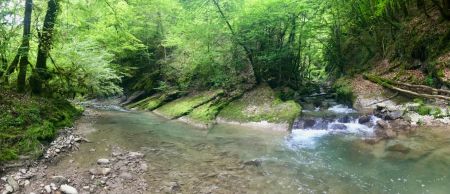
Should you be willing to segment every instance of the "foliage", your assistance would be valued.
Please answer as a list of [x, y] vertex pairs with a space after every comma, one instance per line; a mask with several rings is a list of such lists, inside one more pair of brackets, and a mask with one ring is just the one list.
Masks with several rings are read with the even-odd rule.
[[341, 78], [334, 83], [333, 88], [335, 89], [336, 93], [336, 98], [338, 102], [351, 106], [352, 106], [355, 99], [356, 98], [353, 92], [352, 85], [351, 87], [351, 83], [349, 80], [342, 78]]
[[25, 154], [31, 154], [37, 157], [41, 152], [41, 145], [48, 143], [56, 136], [57, 129], [72, 125], [73, 120], [80, 115], [81, 110], [74, 107], [68, 102], [64, 100], [52, 99], [47, 99], [39, 97], [31, 97], [22, 95], [18, 95], [4, 90], [0, 95], [0, 107], [2, 111], [0, 114], [0, 161], [15, 159], [20, 155]]

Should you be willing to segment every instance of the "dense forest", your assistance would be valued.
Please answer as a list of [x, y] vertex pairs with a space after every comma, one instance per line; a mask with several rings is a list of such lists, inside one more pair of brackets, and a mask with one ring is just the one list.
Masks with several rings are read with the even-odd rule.
[[[366, 98], [373, 97], [371, 88], [379, 86], [392, 92], [369, 103], [373, 105], [396, 98], [399, 94], [406, 98], [401, 100], [419, 104], [416, 113], [441, 118], [450, 115], [448, 106], [450, 82], [450, 0], [184, 0], [1, 0], [0, 8], [0, 162], [18, 159], [23, 155], [41, 156], [44, 151], [42, 145], [47, 145], [57, 137], [59, 129], [72, 126], [85, 108], [82, 102], [94, 99], [121, 98], [126, 108], [153, 111], [170, 119], [177, 119], [185, 116], [210, 126], [219, 117], [241, 122], [287, 123], [291, 130], [303, 110], [318, 110], [325, 103], [323, 99], [307, 99], [331, 95], [336, 102], [359, 109]], [[382, 112], [374, 115], [387, 120], [394, 116]], [[390, 137], [392, 132], [388, 130], [376, 134], [385, 137]], [[421, 119], [412, 123], [420, 125], [426, 122]], [[365, 86], [366, 81], [377, 86]]]

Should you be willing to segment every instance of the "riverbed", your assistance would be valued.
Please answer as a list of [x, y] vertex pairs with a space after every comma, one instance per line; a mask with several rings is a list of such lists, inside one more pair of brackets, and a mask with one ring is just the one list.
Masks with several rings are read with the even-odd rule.
[[[86, 169], [100, 158], [109, 158], [113, 147], [119, 147], [126, 150], [144, 152], [146, 161], [149, 165], [149, 171], [144, 175], [148, 185], [147, 193], [167, 192], [194, 193], [434, 193], [450, 193], [450, 136], [449, 129], [441, 128], [437, 129], [421, 128], [413, 135], [371, 145], [364, 142], [364, 136], [369, 134], [350, 131], [337, 133], [328, 131], [296, 129], [292, 133], [242, 128], [235, 126], [220, 124], [208, 130], [193, 127], [181, 122], [168, 120], [149, 112], [101, 111], [101, 115], [93, 126], [96, 130], [86, 136], [92, 143], [82, 144], [80, 150], [65, 158], [55, 166], [48, 167], [55, 171], [75, 165], [80, 169]], [[398, 144], [403, 145], [402, 149], [387, 149]], [[172, 185], [171, 190], [167, 190], [167, 185]]]

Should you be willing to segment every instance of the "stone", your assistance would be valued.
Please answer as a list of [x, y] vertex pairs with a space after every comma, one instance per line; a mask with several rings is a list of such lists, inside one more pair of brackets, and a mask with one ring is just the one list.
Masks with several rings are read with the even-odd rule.
[[351, 117], [347, 115], [343, 117], [338, 119], [338, 122], [343, 123], [350, 123], [351, 121]]
[[360, 124], [364, 124], [370, 122], [371, 118], [370, 116], [366, 115], [365, 116], [361, 116], [358, 120], [359, 125]]
[[7, 185], [6, 183], [5, 188], [6, 193], [12, 193], [14, 190], [12, 186], [8, 184]]
[[26, 174], [27, 172], [27, 170], [25, 169], [21, 169], [19, 170], [22, 174]]
[[78, 194], [78, 192], [75, 188], [70, 186], [66, 184], [62, 185], [61, 185], [60, 189], [63, 193], [68, 194]]
[[140, 168], [142, 171], [147, 172], [148, 170], [148, 165], [146, 163], [142, 163], [140, 166]]
[[52, 190], [56, 190], [57, 188], [56, 184], [55, 183], [51, 183], [50, 185], [52, 189]]
[[405, 154], [409, 153], [411, 150], [411, 148], [405, 146], [402, 144], [398, 143], [393, 145], [392, 145], [388, 147], [387, 148], [388, 151], [397, 152], [399, 152]]
[[7, 179], [8, 184], [12, 187], [14, 191], [18, 191], [19, 189], [19, 185], [15, 179], [11, 176], [8, 176]]
[[303, 127], [301, 128], [306, 129], [313, 128], [316, 123], [317, 122], [313, 119], [307, 119], [303, 121]]
[[123, 172], [118, 176], [126, 180], [130, 180], [134, 178], [133, 177], [132, 174], [131, 174], [127, 172]]
[[129, 152], [128, 156], [131, 158], [137, 158], [135, 159], [139, 158], [143, 158], [144, 156], [144, 154], [137, 152]]
[[378, 120], [377, 123], [378, 126], [383, 129], [387, 129], [391, 127], [390, 126], [389, 123], [383, 120]]
[[97, 164], [104, 165], [109, 164], [110, 163], [109, 159], [101, 158], [103, 159], [98, 159], [97, 162]]
[[88, 186], [83, 186], [84, 191], [85, 190], [89, 190], [91, 188]]
[[24, 186], [28, 186], [30, 183], [30, 181], [29, 180], [25, 180], [24, 182]]
[[56, 183], [56, 185], [60, 185], [68, 183], [68, 181], [65, 177], [61, 176], [53, 176], [51, 177], [52, 181]]
[[253, 159], [255, 160], [252, 160], [244, 162], [244, 165], [249, 166], [253, 166], [257, 167], [261, 166], [262, 162], [262, 161], [258, 159]]
[[51, 186], [49, 185], [45, 185], [44, 188], [47, 193], [51, 193], [52, 191]]
[[101, 172], [102, 175], [107, 175], [111, 172], [111, 168], [102, 168], [100, 172]]
[[395, 111], [391, 111], [386, 114], [385, 119], [388, 120], [394, 120], [398, 119], [402, 117], [404, 112], [399, 110]]
[[347, 128], [348, 127], [344, 124], [343, 124], [337, 123], [339, 124], [332, 124], [330, 127], [330, 129], [335, 130], [346, 130]]

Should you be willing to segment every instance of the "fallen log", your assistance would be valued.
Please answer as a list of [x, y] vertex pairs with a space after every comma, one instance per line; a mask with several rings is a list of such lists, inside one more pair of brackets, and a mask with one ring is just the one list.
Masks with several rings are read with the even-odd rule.
[[[413, 91], [400, 88], [393, 85], [391, 84], [395, 84], [394, 81], [390, 80], [383, 79], [376, 76], [370, 75], [365, 74], [364, 77], [366, 79], [382, 86], [393, 90], [402, 93], [419, 97], [433, 99], [440, 99], [449, 100], [450, 102], [450, 97], [441, 95], [427, 94], [420, 93]], [[404, 85], [404, 83], [400, 84], [397, 85]]]

